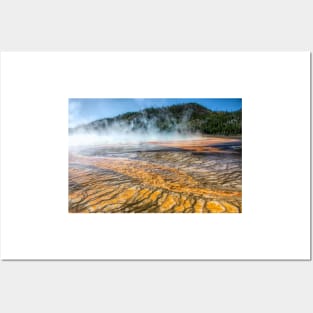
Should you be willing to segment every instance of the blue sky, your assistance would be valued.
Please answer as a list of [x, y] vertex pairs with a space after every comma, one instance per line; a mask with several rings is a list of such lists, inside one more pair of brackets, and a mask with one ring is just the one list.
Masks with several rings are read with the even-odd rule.
[[71, 98], [69, 101], [69, 127], [73, 127], [99, 119], [107, 117], [113, 117], [120, 114], [133, 111], [138, 111], [150, 107], [159, 107], [177, 104], [193, 102], [200, 104], [212, 110], [219, 111], [232, 111], [240, 109], [242, 106], [242, 102], [241, 98], [165, 98], [137, 98], [139, 99], [131, 98], [132, 99], [124, 98], [119, 99], [117, 98], [112, 99], [106, 98], [107, 99], [77, 98]]

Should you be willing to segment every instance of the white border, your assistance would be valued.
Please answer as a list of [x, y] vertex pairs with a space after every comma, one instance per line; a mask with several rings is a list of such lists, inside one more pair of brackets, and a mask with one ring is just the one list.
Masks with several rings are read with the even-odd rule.
[[[165, 52], [159, 53], [134, 52], [78, 53], [6, 52], [1, 54], [1, 258], [6, 259], [289, 259], [310, 259], [310, 56], [308, 52], [268, 53], [225, 53]], [[67, 214], [67, 187], [67, 108], [68, 98], [89, 98], [112, 98], [117, 97], [140, 98], [150, 97], [215, 98], [243, 98], [243, 214], [216, 214]]]

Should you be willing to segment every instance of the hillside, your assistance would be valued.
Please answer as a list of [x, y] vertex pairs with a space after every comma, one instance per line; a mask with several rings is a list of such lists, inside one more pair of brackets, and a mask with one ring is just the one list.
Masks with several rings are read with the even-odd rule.
[[145, 132], [153, 131], [162, 132], [176, 132], [180, 133], [195, 132], [199, 132], [205, 134], [234, 135], [241, 134], [241, 110], [231, 112], [219, 111], [212, 111], [196, 103], [189, 103], [157, 108], [148, 108], [141, 111], [124, 113], [113, 118], [103, 118], [84, 125], [69, 129], [69, 134], [86, 133], [103, 133], [114, 129], [115, 131], [132, 132], [136, 131]]

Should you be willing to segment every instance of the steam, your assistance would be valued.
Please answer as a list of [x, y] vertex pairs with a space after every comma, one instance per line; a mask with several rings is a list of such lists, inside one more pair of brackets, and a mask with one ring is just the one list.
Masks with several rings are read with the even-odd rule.
[[[105, 119], [96, 121], [70, 129], [69, 144], [70, 147], [81, 146], [106, 145], [117, 144], [140, 144], [145, 142], [183, 140], [189, 138], [197, 138], [202, 137], [200, 133], [191, 132], [186, 125], [190, 119], [192, 112], [187, 110], [179, 121], [173, 116], [167, 112], [160, 117], [157, 118], [153, 116], [153, 113], [149, 115], [146, 110], [140, 112], [135, 118], [127, 120], [115, 118], [116, 119]], [[162, 129], [162, 125], [166, 125], [166, 129]]]
[[137, 132], [129, 133], [125, 133], [108, 132], [101, 134], [91, 133], [72, 135], [69, 138], [69, 147], [79, 146], [100, 145], [123, 144], [139, 144], [147, 142], [160, 141], [173, 141], [184, 140], [188, 138], [197, 138], [201, 136], [194, 134], [190, 134], [168, 133], [149, 133], [151, 134]]

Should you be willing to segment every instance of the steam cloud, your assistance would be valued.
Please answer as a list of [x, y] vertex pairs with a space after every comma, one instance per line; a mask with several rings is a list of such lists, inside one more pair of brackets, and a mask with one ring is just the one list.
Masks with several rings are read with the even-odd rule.
[[[162, 141], [183, 140], [187, 138], [194, 138], [201, 137], [200, 133], [191, 132], [186, 125], [190, 118], [192, 112], [187, 110], [179, 121], [175, 117], [170, 114], [163, 114], [161, 118], [148, 116], [146, 112], [142, 111], [139, 117], [126, 121], [124, 120], [114, 119], [113, 122], [107, 119], [96, 121], [89, 124], [81, 125], [75, 128], [70, 129], [69, 144], [70, 147], [78, 146], [93, 145], [127, 144], [138, 144], [153, 141]], [[160, 128], [160, 122], [167, 125], [167, 130], [161, 130]]]

